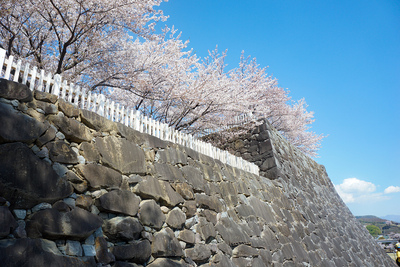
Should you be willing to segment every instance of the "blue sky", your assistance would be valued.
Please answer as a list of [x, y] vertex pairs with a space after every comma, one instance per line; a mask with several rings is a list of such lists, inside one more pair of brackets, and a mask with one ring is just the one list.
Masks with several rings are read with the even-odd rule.
[[228, 48], [227, 69], [237, 67], [242, 49], [248, 55], [254, 56], [262, 67], [268, 67], [267, 72], [278, 80], [279, 86], [289, 90], [292, 98], [296, 100], [304, 97], [309, 106], [308, 110], [315, 112], [315, 121], [312, 126], [313, 131], [329, 136], [323, 140], [319, 156], [316, 161], [326, 167], [329, 176], [354, 215], [370, 215], [383, 216], [391, 214], [400, 215], [400, 137], [400, 114], [399, 110], [400, 90], [400, 0], [335, 0], [316, 1], [282, 0], [257, 0], [251, 1], [227, 0], [171, 0], [161, 5], [161, 9], [170, 17], [166, 23], [182, 32], [182, 39], [190, 41], [189, 46], [198, 55], [203, 57], [217, 45], [221, 52]]

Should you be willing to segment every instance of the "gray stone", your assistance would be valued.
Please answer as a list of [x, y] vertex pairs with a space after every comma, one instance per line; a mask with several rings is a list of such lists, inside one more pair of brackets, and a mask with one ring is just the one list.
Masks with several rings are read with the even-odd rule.
[[103, 222], [103, 230], [109, 240], [114, 241], [118, 241], [122, 240], [127, 241], [139, 239], [142, 231], [143, 231], [143, 227], [140, 222], [136, 218], [128, 217], [114, 217], [113, 219], [107, 220]]
[[194, 261], [199, 264], [207, 262], [211, 256], [211, 251], [207, 245], [201, 244], [194, 244], [196, 245], [192, 248], [186, 249], [185, 252], [186, 256], [190, 258]]
[[226, 217], [220, 219], [220, 220], [215, 227], [217, 231], [221, 236], [224, 241], [230, 246], [236, 246], [240, 244], [249, 244], [250, 242], [250, 238], [244, 232], [239, 225], [230, 218]]
[[27, 212], [26, 214], [26, 210], [20, 209], [14, 209], [13, 212], [15, 215], [16, 219], [22, 220], [25, 219]]
[[47, 102], [55, 104], [58, 98], [59, 97], [55, 95], [50, 93], [34, 90], [34, 93], [35, 99], [40, 101]]
[[33, 100], [33, 95], [29, 88], [26, 85], [12, 81], [11, 81], [1, 78], [0, 81], [0, 96], [1, 98], [12, 99], [16, 99], [22, 102], [29, 102]]
[[56, 141], [48, 143], [46, 145], [49, 151], [49, 154], [50, 158], [53, 162], [57, 162], [67, 164], [77, 164], [78, 160], [77, 155], [66, 142], [62, 141]]
[[232, 254], [233, 257], [253, 257], [258, 255], [258, 250], [249, 246], [242, 244], [233, 249]]
[[20, 238], [22, 239], [16, 239], [10, 242], [7, 240], [0, 241], [0, 261], [3, 266], [11, 267], [30, 266], [52, 266], [56, 267], [69, 266], [95, 266], [96, 264], [93, 258], [89, 257], [85, 258], [80, 258], [63, 256], [59, 251], [55, 243], [48, 240], [38, 239]]
[[18, 224], [9, 210], [8, 207], [4, 206], [0, 206], [0, 238], [3, 238], [7, 236], [15, 230], [18, 226]]
[[32, 118], [31, 117], [19, 112], [9, 105], [0, 102], [0, 119], [1, 123], [0, 132], [0, 143], [7, 142], [23, 142], [29, 144], [33, 143], [39, 137], [47, 130], [49, 126]]
[[47, 119], [51, 122], [56, 126], [58, 130], [62, 132], [68, 140], [74, 142], [91, 141], [93, 137], [89, 129], [83, 124], [73, 119], [70, 119], [66, 117], [58, 115], [50, 115]]
[[131, 192], [127, 190], [114, 190], [110, 192], [103, 195], [98, 199], [99, 207], [104, 210], [115, 213], [120, 213], [132, 216], [136, 215], [138, 211], [140, 200], [138, 196]]
[[180, 209], [176, 207], [169, 212], [166, 219], [166, 223], [169, 224], [167, 225], [174, 229], [182, 229], [184, 225], [186, 220], [186, 216], [184, 212]]
[[83, 176], [89, 183], [90, 187], [94, 189], [107, 188], [120, 188], [122, 181], [122, 175], [118, 172], [112, 169], [96, 164], [88, 164], [86, 165], [77, 165], [76, 168], [79, 174]]
[[36, 205], [33, 207], [32, 208], [32, 212], [35, 213], [41, 210], [49, 209], [52, 208], [52, 205], [49, 203], [42, 202], [44, 203], [40, 203]]
[[100, 158], [100, 156], [99, 152], [96, 147], [92, 144], [87, 142], [82, 142], [79, 147], [80, 152], [88, 162], [99, 162]]
[[184, 165], [185, 165], [187, 164], [187, 160], [186, 155], [182, 152], [176, 149], [172, 148], [169, 148], [164, 150], [160, 150], [157, 152], [158, 158], [158, 162], [161, 163], [168, 163], [174, 165], [180, 163]]
[[199, 222], [196, 226], [196, 232], [200, 234], [201, 239], [205, 241], [207, 243], [214, 238], [215, 238], [216, 234], [216, 232], [214, 226], [203, 217], [201, 217], [199, 218]]
[[90, 207], [93, 205], [94, 201], [92, 198], [92, 197], [85, 195], [81, 195], [77, 197], [75, 203], [76, 206], [84, 209], [90, 211]]
[[84, 240], [94, 232], [98, 228], [103, 224], [101, 218], [85, 210], [76, 207], [71, 212], [60, 212], [53, 208], [40, 211], [34, 214], [28, 222], [26, 228], [29, 237], [36, 238], [45, 237], [49, 239], [58, 239], [60, 238], [76, 240]]
[[190, 200], [194, 199], [194, 192], [191, 186], [188, 184], [184, 182], [185, 183], [176, 183], [172, 185], [176, 191], [178, 193], [186, 200]]
[[223, 204], [217, 197], [214, 196], [210, 196], [201, 194], [195, 194], [196, 202], [197, 206], [203, 208], [212, 210], [217, 212], [221, 212], [226, 210], [226, 206], [225, 208]]
[[82, 256], [83, 252], [82, 247], [79, 241], [66, 240], [66, 249], [65, 251], [67, 255], [74, 256]]
[[36, 143], [40, 146], [42, 146], [51, 141], [56, 137], [57, 130], [56, 129], [54, 126], [50, 126], [43, 135], [39, 137], [36, 141]]
[[112, 253], [108, 251], [107, 242], [104, 238], [105, 237], [97, 237], [95, 241], [95, 245], [96, 257], [97, 262], [104, 264], [107, 264], [115, 261], [115, 257]]
[[80, 110], [80, 114], [81, 120], [84, 124], [93, 129], [97, 131], [105, 132], [109, 132], [116, 129], [115, 124], [111, 121], [106, 119], [106, 118], [99, 115], [94, 112], [87, 110]]
[[58, 107], [55, 105], [54, 104], [41, 101], [34, 101], [35, 107], [36, 105], [36, 110], [40, 112], [43, 111], [45, 115], [50, 114], [57, 114], [58, 112]]
[[158, 163], [154, 163], [155, 168], [157, 177], [161, 180], [172, 182], [170, 181], [178, 181], [182, 182], [185, 181], [185, 180], [182, 173], [179, 168], [166, 164]]
[[127, 260], [132, 261], [136, 263], [142, 264], [146, 262], [150, 258], [151, 254], [151, 246], [149, 241], [148, 240], [144, 240], [142, 241], [138, 241], [125, 245], [121, 245], [112, 247], [111, 250], [117, 260]]
[[169, 228], [165, 228], [158, 232], [154, 235], [154, 239], [151, 246], [152, 251], [152, 255], [155, 257], [178, 257], [183, 256], [183, 251], [179, 243], [179, 242], [175, 236], [173, 231]]
[[185, 229], [181, 231], [180, 231], [178, 236], [178, 240], [182, 241], [189, 244], [194, 244], [195, 242], [195, 234], [194, 232], [190, 230]]
[[123, 174], [128, 175], [133, 173], [142, 174], [146, 174], [145, 156], [143, 151], [135, 144], [130, 142], [125, 139], [119, 138], [112, 136], [108, 136], [103, 138], [101, 137], [96, 138], [96, 146], [101, 155], [102, 160], [103, 164], [121, 172]]
[[189, 185], [190, 184], [196, 192], [203, 192], [204, 190], [204, 179], [202, 173], [197, 169], [191, 166], [185, 166], [182, 168], [181, 169]]
[[149, 263], [148, 267], [186, 267], [189, 266], [181, 261], [183, 260], [179, 261], [173, 260], [168, 258], [158, 258], [150, 264]]
[[57, 200], [62, 199], [68, 196], [72, 193], [72, 186], [64, 179], [58, 176], [49, 164], [43, 161], [38, 157], [25, 145], [21, 143], [0, 144], [0, 166], [7, 166], [7, 168], [0, 168], [0, 194], [10, 201], [14, 206], [14, 208], [30, 208], [40, 202], [47, 202], [52, 203]]
[[83, 244], [82, 246], [83, 254], [84, 256], [88, 256], [92, 257], [96, 256], [96, 251], [94, 246], [92, 245]]
[[78, 117], [79, 115], [79, 109], [74, 105], [62, 99], [59, 99], [58, 102], [58, 106], [61, 111], [68, 117]]
[[147, 226], [154, 228], [158, 230], [161, 229], [162, 226], [165, 221], [165, 216], [161, 210], [161, 209], [154, 200], [144, 200], [140, 202], [139, 209], [139, 214], [138, 214], [140, 222], [144, 225]]

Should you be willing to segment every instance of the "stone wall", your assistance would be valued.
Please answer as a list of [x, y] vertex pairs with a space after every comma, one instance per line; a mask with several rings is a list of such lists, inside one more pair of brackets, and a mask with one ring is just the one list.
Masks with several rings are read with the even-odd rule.
[[323, 167], [301, 154], [266, 124], [225, 145], [258, 164], [263, 172], [263, 176], [257, 176], [229, 166], [189, 149], [135, 131], [121, 124], [109, 121], [87, 110], [81, 110], [52, 95], [35, 91], [33, 97], [25, 86], [0, 79], [0, 262], [5, 266], [222, 266], [394, 266], [394, 262], [376, 245], [368, 233], [355, 219], [336, 193]]

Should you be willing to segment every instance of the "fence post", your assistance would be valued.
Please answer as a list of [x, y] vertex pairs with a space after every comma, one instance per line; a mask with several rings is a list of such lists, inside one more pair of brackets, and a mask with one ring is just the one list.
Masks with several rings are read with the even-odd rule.
[[2, 70], [4, 65], [3, 65], [5, 62], [6, 52], [5, 50], [0, 48], [0, 77], [3, 77], [1, 76]]
[[30, 90], [32, 91], [34, 90], [34, 86], [36, 81], [37, 72], [37, 68], [35, 65], [32, 70], [30, 84]]
[[8, 80], [10, 79], [10, 75], [13, 62], [14, 57], [11, 55], [10, 57], [9, 55], [6, 71], [4, 77], [4, 78]]
[[23, 79], [22, 80], [22, 84], [26, 85], [28, 77], [29, 72], [29, 68], [30, 64], [28, 63], [25, 64]]
[[20, 59], [17, 62], [17, 64], [15, 72], [13, 81], [16, 82], [18, 82], [20, 72], [21, 68], [21, 65], [22, 63]]
[[57, 73], [54, 77], [54, 83], [52, 93], [57, 96], [59, 96], [61, 83], [61, 76], [58, 74]]

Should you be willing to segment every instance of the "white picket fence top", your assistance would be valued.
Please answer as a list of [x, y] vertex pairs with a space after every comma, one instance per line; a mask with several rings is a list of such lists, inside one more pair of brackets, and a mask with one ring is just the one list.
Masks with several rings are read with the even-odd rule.
[[75, 105], [80, 108], [92, 111], [112, 121], [119, 122], [140, 132], [149, 134], [163, 140], [168, 141], [185, 146], [205, 155], [209, 156], [231, 166], [259, 175], [259, 167], [253, 163], [247, 161], [239, 157], [234, 156], [227, 151], [222, 150], [213, 146], [209, 143], [196, 139], [193, 135], [180, 132], [176, 130], [164, 123], [161, 123], [141, 114], [139, 110], [129, 109], [124, 106], [109, 100], [104, 94], [95, 94], [66, 81], [62, 81], [62, 77], [56, 73], [53, 78], [51, 74], [46, 74], [44, 70], [39, 70], [35, 67], [31, 68], [29, 62], [23, 65], [21, 59], [14, 63], [14, 57], [10, 56], [7, 58], [5, 50], [0, 48], [0, 77], [9, 80], [17, 82], [21, 79], [23, 84], [28, 84], [31, 91], [36, 90], [53, 94]]

